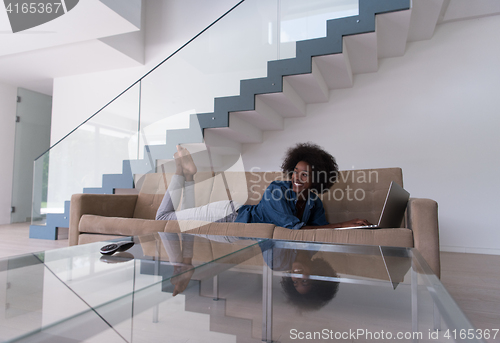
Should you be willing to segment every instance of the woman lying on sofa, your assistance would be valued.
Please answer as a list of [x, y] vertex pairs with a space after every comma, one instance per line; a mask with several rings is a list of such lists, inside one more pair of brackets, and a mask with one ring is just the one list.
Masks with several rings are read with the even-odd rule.
[[[176, 165], [176, 172], [171, 181], [156, 215], [156, 220], [196, 220], [214, 222], [269, 223], [295, 230], [302, 229], [335, 228], [370, 225], [368, 221], [361, 219], [355, 219], [340, 223], [327, 223], [322, 202], [318, 195], [330, 189], [337, 180], [338, 168], [335, 158], [317, 145], [310, 143], [301, 143], [287, 150], [282, 166], [283, 173], [291, 176], [289, 181], [275, 181], [270, 184], [264, 193], [260, 202], [256, 205], [242, 205], [229, 200], [216, 202], [199, 207], [195, 207], [194, 184], [193, 178], [197, 171], [196, 166], [188, 150], [178, 145], [174, 156]], [[183, 205], [181, 210], [175, 211], [179, 203], [183, 191]]]

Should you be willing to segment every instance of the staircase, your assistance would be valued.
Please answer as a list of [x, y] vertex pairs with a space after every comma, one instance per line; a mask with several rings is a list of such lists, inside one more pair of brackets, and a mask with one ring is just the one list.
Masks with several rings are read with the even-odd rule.
[[[330, 90], [353, 87], [355, 74], [377, 72], [379, 59], [396, 57], [404, 55], [407, 42], [431, 38], [440, 15], [449, 2], [442, 0], [391, 0], [359, 0], [359, 15], [350, 17], [328, 20], [326, 37], [296, 42], [296, 58], [268, 61], [266, 77], [240, 81], [240, 95], [214, 98], [214, 112], [191, 114], [189, 129], [166, 130], [166, 143], [161, 145], [145, 145], [143, 159], [123, 161], [122, 174], [107, 174], [102, 176], [102, 188], [84, 188], [83, 193], [113, 194], [116, 189], [129, 189], [134, 187], [134, 176], [159, 171], [160, 167], [174, 154], [176, 144], [189, 143], [194, 147], [201, 145], [208, 147], [214, 160], [221, 156], [231, 156], [225, 165], [231, 165], [242, 150], [242, 144], [262, 142], [263, 132], [270, 130], [283, 130], [285, 118], [298, 118], [307, 116], [307, 104], [329, 101]], [[30, 238], [57, 239], [58, 227], [69, 227], [69, 201], [66, 201], [64, 213], [46, 215], [46, 226], [30, 225]]]
[[[167, 301], [174, 289], [170, 279], [173, 274], [169, 264], [161, 266], [156, 270], [154, 261], [141, 261], [140, 275], [161, 275], [163, 279], [162, 283], [158, 283], [155, 295], [152, 299], [158, 299], [153, 324], [150, 317], [140, 324], [140, 328], [148, 326], [147, 332], [157, 331], [163, 335], [167, 326], [169, 332], [181, 332], [185, 335], [186, 330], [178, 328], [187, 324], [192, 325], [196, 319], [196, 328], [186, 328], [193, 335], [197, 335], [196, 331], [207, 331], [215, 335], [219, 333], [235, 336], [237, 342], [261, 342], [262, 314], [262, 266], [255, 266], [248, 268], [238, 269], [239, 265], [234, 263], [229, 255], [216, 262], [212, 263], [210, 268], [199, 274], [195, 273], [192, 277], [187, 288], [174, 298]], [[218, 276], [219, 289], [217, 299], [214, 299], [214, 275]], [[258, 247], [255, 251], [247, 250], [248, 254], [247, 258], [255, 257], [254, 252], [261, 254]], [[241, 262], [247, 260], [241, 255], [235, 259]], [[172, 302], [179, 302], [177, 309], [172, 309]], [[279, 286], [279, 281], [274, 283]], [[197, 321], [195, 314], [199, 316]], [[191, 321], [185, 319], [191, 317]], [[231, 287], [226, 286], [231, 283]]]

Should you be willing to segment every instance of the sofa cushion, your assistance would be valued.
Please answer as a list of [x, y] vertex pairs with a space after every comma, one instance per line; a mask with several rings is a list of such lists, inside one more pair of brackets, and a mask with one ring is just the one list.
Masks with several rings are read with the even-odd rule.
[[210, 202], [215, 202], [225, 200], [229, 200], [228, 191], [226, 187], [226, 183], [230, 190], [231, 200], [235, 201], [241, 204], [245, 204], [248, 199], [247, 173], [243, 172], [225, 172], [222, 174], [217, 174], [214, 178], [214, 183], [211, 195], [210, 196]]
[[79, 229], [80, 232], [113, 235], [129, 236], [140, 235], [157, 232], [163, 232], [168, 221], [161, 221], [132, 218], [107, 217], [92, 215], [83, 215], [80, 220]]
[[191, 220], [184, 220], [180, 221], [174, 220], [169, 220], [166, 225], [165, 228], [164, 232], [173, 233], [185, 233], [198, 228], [206, 225], [210, 223], [210, 222], [205, 221]]
[[185, 232], [189, 233], [207, 235], [219, 235], [228, 236], [243, 237], [266, 238], [272, 238], [275, 226], [274, 224], [236, 223], [211, 223]]
[[123, 236], [112, 235], [98, 234], [91, 234], [83, 233], [78, 236], [78, 245], [90, 243], [99, 242], [123, 238]]
[[[226, 236], [263, 238], [272, 238], [275, 225], [273, 224], [263, 224], [231, 223], [210, 223], [208, 224], [186, 232], [188, 233], [204, 235]], [[241, 263], [240, 267], [255, 267], [262, 268], [263, 262], [262, 254], [259, 247], [255, 246], [244, 252], [243, 255], [237, 255], [238, 263]], [[236, 249], [240, 249], [240, 245], [235, 246], [226, 244], [223, 243], [224, 239], [219, 240], [215, 239], [212, 242], [212, 250], [215, 258], [228, 255]], [[257, 243], [254, 241], [248, 240], [245, 244], [251, 245]], [[224, 263], [236, 263], [234, 259], [230, 259]]]
[[196, 237], [187, 240], [183, 242], [183, 238], [180, 235], [170, 232], [166, 236], [161, 233], [156, 233], [149, 235], [143, 235], [138, 237], [142, 247], [144, 255], [156, 258], [163, 261], [177, 262], [175, 263], [183, 262], [182, 259], [186, 257], [192, 257], [193, 262], [205, 262], [213, 260], [212, 245], [210, 241], [202, 238]]
[[[145, 174], [143, 177], [141, 190], [138, 196], [133, 218], [149, 219], [155, 219], [157, 211], [159, 207], [173, 175], [172, 173], [153, 173], [149, 174]], [[195, 175], [195, 206], [201, 206], [207, 204], [209, 201], [213, 186], [213, 178], [211, 172], [200, 172]], [[183, 204], [181, 199], [181, 201], [179, 205]]]
[[157, 209], [161, 203], [168, 184], [169, 184], [173, 174], [154, 173], [156, 174], [147, 174], [143, 176], [141, 191], [140, 191], [133, 216], [134, 218], [149, 219], [155, 219]]
[[[269, 184], [273, 181], [282, 179], [282, 172], [224, 172], [224, 176], [231, 193], [231, 199], [242, 204], [254, 205], [259, 203], [265, 190]], [[224, 180], [222, 175], [218, 174], [214, 179], [214, 185], [212, 193], [210, 197], [210, 202], [214, 202], [224, 200], [229, 200]]]
[[292, 230], [280, 227], [275, 227], [273, 239], [319, 242], [349, 244], [373, 245], [388, 246], [413, 247], [413, 235], [411, 230], [405, 228], [383, 229], [370, 230], [368, 229], [350, 229], [346, 230], [324, 229], [300, 230]]
[[[383, 257], [380, 253], [368, 254], [359, 254], [351, 253], [318, 251], [312, 259], [320, 258], [328, 262], [333, 269], [340, 275], [344, 277], [349, 276], [358, 276], [396, 282], [402, 282], [406, 273], [409, 270], [411, 262], [407, 259], [388, 256]], [[389, 277], [388, 264], [390, 268], [391, 275]]]

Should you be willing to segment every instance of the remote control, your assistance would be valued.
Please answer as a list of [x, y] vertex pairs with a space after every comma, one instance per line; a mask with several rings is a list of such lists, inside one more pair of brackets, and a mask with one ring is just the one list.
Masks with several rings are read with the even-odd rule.
[[106, 255], [111, 255], [118, 251], [122, 252], [127, 250], [133, 246], [135, 242], [129, 241], [123, 241], [119, 242], [108, 244], [100, 248], [100, 253]]

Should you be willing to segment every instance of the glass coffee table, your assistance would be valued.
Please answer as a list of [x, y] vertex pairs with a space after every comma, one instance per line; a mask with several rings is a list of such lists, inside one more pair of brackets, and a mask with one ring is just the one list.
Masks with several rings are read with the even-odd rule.
[[473, 327], [416, 250], [412, 249], [372, 246], [340, 245], [247, 238], [160, 233], [123, 239], [135, 242], [130, 249], [107, 256], [98, 252], [105, 242], [93, 243], [0, 260], [0, 342], [285, 342], [308, 341], [363, 342], [368, 341], [437, 342], [469, 341], [480, 342], [486, 333]]

